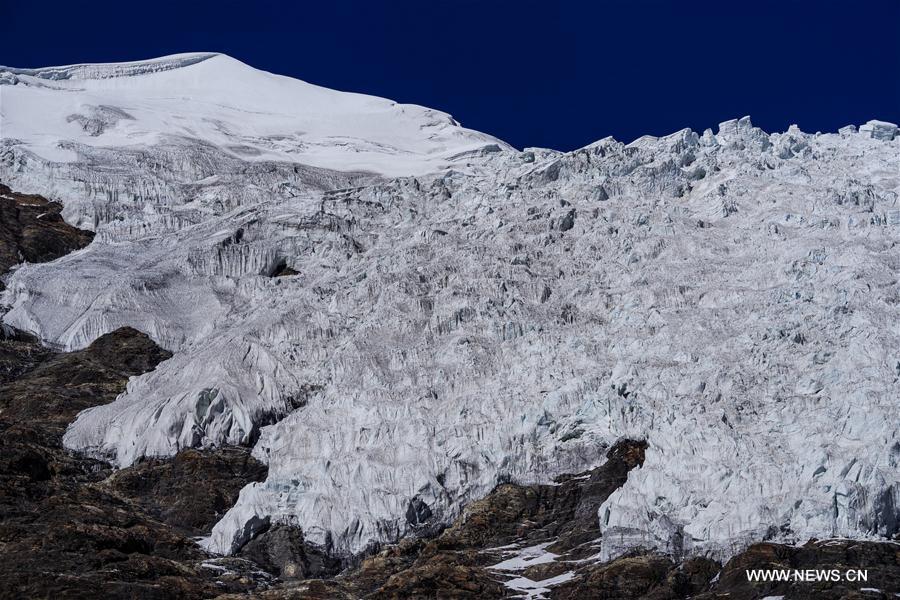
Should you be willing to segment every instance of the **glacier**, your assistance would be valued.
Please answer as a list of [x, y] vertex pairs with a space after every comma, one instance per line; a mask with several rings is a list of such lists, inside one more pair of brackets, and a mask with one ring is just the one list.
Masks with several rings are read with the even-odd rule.
[[67, 222], [97, 231], [92, 245], [50, 263], [21, 265], [6, 278], [3, 321], [69, 351], [125, 324], [142, 330], [175, 355], [152, 372], [133, 378], [116, 402], [84, 411], [66, 432], [66, 446], [126, 466], [146, 456], [171, 456], [183, 448], [245, 443], [270, 468], [267, 481], [248, 485], [205, 543], [217, 553], [235, 552], [265, 521], [300, 525], [309, 541], [348, 555], [417, 531], [404, 515], [414, 501], [445, 522], [502, 481], [536, 483], [597, 466], [616, 439], [647, 439], [646, 461], [599, 510], [606, 558], [640, 546], [678, 555], [730, 556], [754, 540], [801, 541], [814, 537], [890, 537], [897, 534], [900, 499], [900, 283], [900, 141], [896, 126], [879, 120], [835, 133], [765, 133], [744, 117], [699, 134], [689, 130], [624, 143], [608, 138], [572, 152], [512, 147], [490, 136], [465, 129], [444, 112], [331, 90], [259, 71], [224, 55], [199, 53], [133, 63], [24, 69], [0, 67], [0, 180], [16, 189], [61, 200]]

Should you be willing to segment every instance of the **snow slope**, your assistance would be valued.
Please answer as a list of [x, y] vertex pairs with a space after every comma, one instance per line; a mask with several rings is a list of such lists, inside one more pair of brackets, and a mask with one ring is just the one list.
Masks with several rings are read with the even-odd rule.
[[2, 137], [21, 140], [34, 153], [47, 160], [68, 161], [76, 158], [69, 146], [76, 143], [94, 147], [132, 148], [157, 144], [168, 138], [200, 139], [236, 157], [247, 161], [280, 160], [345, 171], [364, 171], [387, 175], [417, 174], [438, 168], [449, 156], [499, 141], [459, 126], [449, 115], [419, 106], [399, 104], [380, 98], [325, 89], [297, 80], [260, 71], [222, 54], [182, 54], [144, 62], [26, 69], [0, 67], [4, 84], [2, 99]]
[[3, 114], [0, 179], [24, 190], [50, 193], [65, 202], [67, 219], [97, 229], [94, 244], [52, 263], [22, 266], [9, 277], [4, 320], [65, 348], [82, 347], [101, 334], [127, 324], [147, 332], [176, 355], [153, 372], [133, 379], [115, 403], [84, 411], [66, 433], [65, 445], [128, 465], [145, 455], [170, 455], [185, 447], [247, 442], [270, 467], [267, 481], [248, 486], [208, 540], [211, 549], [230, 553], [266, 519], [301, 524], [309, 540], [349, 553], [416, 530], [406, 517], [410, 503], [427, 503], [435, 519], [448, 519], [503, 480], [534, 482], [596, 466], [609, 445], [622, 436], [647, 438], [646, 462], [599, 511], [608, 557], [639, 544], [677, 554], [703, 552], [726, 557], [751, 540], [894, 535], [898, 529], [900, 273], [900, 140], [887, 123], [835, 134], [763, 133], [746, 119], [724, 122], [717, 133], [683, 131], [626, 145], [609, 138], [570, 153], [533, 149], [522, 152], [458, 126], [443, 114], [328, 90], [259, 72], [221, 55], [189, 55], [131, 64], [8, 70], [0, 76]]

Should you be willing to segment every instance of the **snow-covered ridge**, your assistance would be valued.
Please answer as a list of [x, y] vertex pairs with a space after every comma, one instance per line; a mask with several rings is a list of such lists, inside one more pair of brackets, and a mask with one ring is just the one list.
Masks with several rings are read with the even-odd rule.
[[25, 75], [39, 79], [56, 80], [81, 80], [104, 79], [120, 77], [131, 77], [186, 67], [216, 56], [219, 53], [184, 53], [152, 59], [128, 62], [99, 64], [95, 63], [89, 63], [63, 66], [36, 68], [20, 68], [0, 66], [0, 82], [4, 81], [2, 76], [4, 72], [14, 75]]
[[[345, 171], [361, 171], [390, 176], [420, 174], [458, 163], [458, 157], [487, 146], [507, 147], [502, 141], [462, 127], [446, 113], [366, 95], [336, 91], [258, 70], [222, 54], [185, 54], [141, 62], [28, 69], [0, 68], [0, 109], [0, 142], [14, 145], [16, 153], [27, 153], [55, 165], [84, 163], [84, 153], [116, 148], [132, 151], [178, 145], [185, 154], [212, 147], [231, 157], [253, 162], [273, 161]], [[215, 165], [208, 165], [206, 176], [218, 174]], [[190, 158], [177, 160], [182, 163], [195, 163]]]
[[[229, 553], [265, 518], [301, 524], [309, 540], [349, 552], [414, 531], [404, 515], [412, 502], [427, 504], [435, 518], [447, 519], [502, 480], [539, 481], [596, 466], [605, 448], [621, 437], [649, 440], [645, 463], [601, 509], [605, 553], [640, 545], [670, 552], [727, 555], [751, 540], [842, 536], [890, 536], [897, 533], [898, 471], [897, 277], [900, 228], [900, 143], [895, 126], [881, 121], [818, 136], [797, 129], [768, 135], [744, 117], [699, 134], [688, 130], [623, 144], [608, 138], [571, 153], [514, 148], [460, 128], [443, 113], [327, 90], [260, 72], [220, 55], [188, 67], [127, 79], [50, 90], [25, 84], [2, 88], [4, 123], [19, 133], [0, 140], [0, 180], [65, 201], [67, 219], [98, 231], [92, 246], [52, 263], [22, 266], [8, 280], [6, 320], [64, 348], [76, 348], [121, 325], [134, 325], [177, 353], [154, 372], [132, 379], [116, 402], [83, 412], [66, 434], [66, 445], [128, 465], [145, 455], [170, 455], [185, 447], [247, 442], [270, 467], [267, 481], [244, 488], [238, 503], [215, 528], [209, 547]], [[234, 89], [266, 90], [263, 101]], [[70, 152], [57, 161], [47, 149]]]

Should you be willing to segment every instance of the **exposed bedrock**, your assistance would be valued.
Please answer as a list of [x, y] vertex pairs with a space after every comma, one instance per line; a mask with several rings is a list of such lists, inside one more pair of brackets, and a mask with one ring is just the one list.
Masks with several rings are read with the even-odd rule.
[[[0, 352], [9, 376], [0, 385], [0, 598], [197, 598], [214, 596], [226, 590], [244, 590], [268, 583], [269, 576], [228, 575], [202, 566], [209, 556], [190, 538], [206, 533], [237, 498], [237, 491], [248, 482], [265, 477], [265, 467], [250, 457], [248, 449], [186, 450], [167, 460], [146, 460], [116, 472], [105, 463], [70, 453], [61, 447], [62, 432], [81, 409], [113, 400], [124, 388], [126, 379], [147, 371], [169, 356], [139, 331], [122, 328], [100, 338], [84, 350], [62, 354], [47, 351], [25, 335], [13, 333], [0, 340]], [[246, 573], [260, 570], [251, 565]]]
[[249, 559], [265, 570], [283, 579], [316, 579], [329, 578], [338, 574], [347, 564], [339, 558], [332, 555], [329, 548], [318, 548], [307, 543], [303, 536], [301, 528], [287, 525], [277, 525], [270, 527], [264, 527], [264, 531], [242, 547], [239, 556]]
[[147, 459], [131, 467], [113, 472], [104, 483], [113, 492], [128, 498], [149, 516], [190, 534], [199, 536], [208, 534], [217, 520], [236, 502], [240, 488], [250, 482], [264, 479], [267, 468], [251, 456], [247, 448], [223, 447], [215, 450], [184, 449], [173, 457], [164, 459]]
[[[61, 215], [63, 205], [49, 201], [40, 196], [15, 193], [7, 186], [0, 184], [0, 277], [15, 265], [22, 262], [38, 263], [52, 260], [84, 247], [94, 238], [93, 232], [78, 229], [65, 223]], [[6, 287], [0, 278], [0, 292]]]
[[[213, 579], [198, 566], [207, 555], [189, 538], [190, 533], [176, 523], [170, 525], [146, 512], [123, 491], [112, 488], [107, 479], [111, 472], [107, 464], [71, 454], [61, 447], [61, 435], [78, 411], [93, 405], [112, 401], [130, 377], [146, 371], [168, 355], [144, 335], [132, 329], [121, 329], [100, 338], [84, 350], [66, 354], [49, 354], [36, 364], [29, 357], [14, 368], [18, 376], [0, 385], [0, 597], [5, 598], [165, 598], [210, 596], [218, 590]], [[0, 342], [4, 351], [14, 356], [20, 348], [27, 358], [32, 340], [8, 338]], [[208, 528], [218, 515], [208, 512], [204, 523]], [[235, 491], [245, 482], [231, 483]], [[154, 498], [140, 498], [152, 503]]]

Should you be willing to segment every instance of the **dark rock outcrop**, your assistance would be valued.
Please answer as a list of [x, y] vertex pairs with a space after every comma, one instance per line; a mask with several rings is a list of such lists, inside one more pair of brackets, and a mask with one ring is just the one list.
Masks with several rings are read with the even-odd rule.
[[619, 558], [610, 562], [591, 565], [577, 569], [574, 578], [553, 588], [551, 595], [552, 599], [569, 600], [592, 598], [608, 600], [623, 600], [640, 599], [671, 600], [689, 598], [706, 589], [720, 569], [720, 565], [711, 560], [696, 557], [676, 566], [670, 558], [654, 554], [639, 554]]
[[206, 535], [213, 526], [236, 501], [240, 489], [248, 483], [265, 479], [267, 469], [263, 464], [251, 457], [248, 448], [224, 447], [211, 452], [187, 448], [170, 459], [148, 459], [128, 468], [113, 473], [104, 483], [115, 494], [129, 498], [147, 514], [160, 521], [192, 535]]
[[643, 464], [646, 441], [623, 440], [607, 451], [607, 461], [601, 466], [583, 474], [560, 476], [556, 485], [541, 485], [523, 486], [503, 483], [483, 499], [475, 502], [466, 509], [462, 517], [436, 540], [445, 548], [478, 548], [503, 546], [517, 541], [531, 544], [549, 540], [556, 540], [548, 549], [559, 554], [579, 548], [589, 551], [592, 542], [601, 536], [596, 511], [610, 494], [624, 484], [630, 470]]
[[[4, 185], [0, 183], [0, 276], [19, 262], [44, 262], [58, 258], [75, 250], [85, 247], [95, 237], [92, 232], [78, 229], [65, 223], [61, 216], [62, 206], [37, 195], [25, 195], [14, 192]], [[0, 290], [5, 288], [0, 281]]]
[[332, 577], [341, 571], [343, 565], [340, 560], [330, 554], [326, 549], [318, 548], [306, 542], [299, 527], [283, 525], [275, 525], [253, 539], [242, 548], [239, 554], [259, 565], [268, 572], [272, 573], [283, 579], [303, 579]]
[[[202, 453], [190, 450], [170, 461], [149, 461], [115, 473], [106, 463], [70, 453], [61, 446], [62, 433], [81, 409], [112, 401], [123, 389], [128, 378], [150, 370], [170, 355], [141, 333], [125, 327], [100, 338], [84, 350], [62, 354], [51, 353], [35, 364], [35, 356], [23, 351], [21, 360], [7, 359], [19, 376], [0, 385], [0, 598], [177, 598], [212, 597], [224, 591], [253, 589], [258, 583], [246, 577], [227, 578], [200, 565], [208, 557], [190, 537], [198, 532], [208, 530], [224, 507], [216, 504], [234, 498], [248, 478], [261, 479], [266, 469], [248, 457], [246, 448]], [[11, 358], [17, 344], [30, 348], [34, 342], [26, 336], [4, 340]]]
[[[3, 384], [0, 390], [0, 420], [10, 428], [5, 433], [15, 431], [26, 437], [26, 431], [51, 447], [58, 447], [67, 425], [84, 409], [111, 401], [123, 390], [128, 378], [151, 370], [160, 362], [170, 357], [170, 353], [161, 349], [145, 335], [131, 328], [122, 328], [99, 338], [85, 350], [68, 353], [50, 353], [40, 362], [25, 360], [10, 365], [10, 369], [19, 371], [18, 377]], [[10, 340], [10, 355], [15, 354], [15, 345], [25, 346], [27, 352], [33, 350], [34, 342], [27, 336], [17, 336], [23, 341]]]
[[44, 347], [36, 337], [4, 325], [0, 322], [0, 384], [5, 383], [36, 367], [53, 353], [50, 349]]
[[160, 597], [199, 593], [211, 584], [184, 564], [201, 559], [203, 554], [188, 538], [134, 510], [126, 501], [106, 491], [98, 484], [109, 471], [104, 463], [71, 455], [61, 447], [61, 435], [80, 409], [110, 401], [123, 389], [128, 377], [148, 370], [167, 355], [143, 334], [127, 328], [102, 337], [84, 351], [52, 355], [35, 366], [19, 365], [19, 370], [25, 369], [17, 378], [0, 386], [0, 581], [0, 598], [132, 597], [137, 594]]
[[[842, 539], [838, 540], [811, 541], [799, 547], [769, 543], [754, 544], [725, 563], [716, 583], [707, 593], [697, 596], [697, 600], [715, 600], [723, 598], [761, 598], [767, 596], [780, 596], [792, 600], [830, 600], [847, 599], [886, 600], [900, 595], [900, 545], [896, 542], [880, 542]], [[819, 581], [762, 582], [750, 581], [746, 572], [758, 569], [793, 571], [812, 570], [823, 574], [810, 577]], [[857, 571], [864, 571], [867, 579], [861, 580]]]

